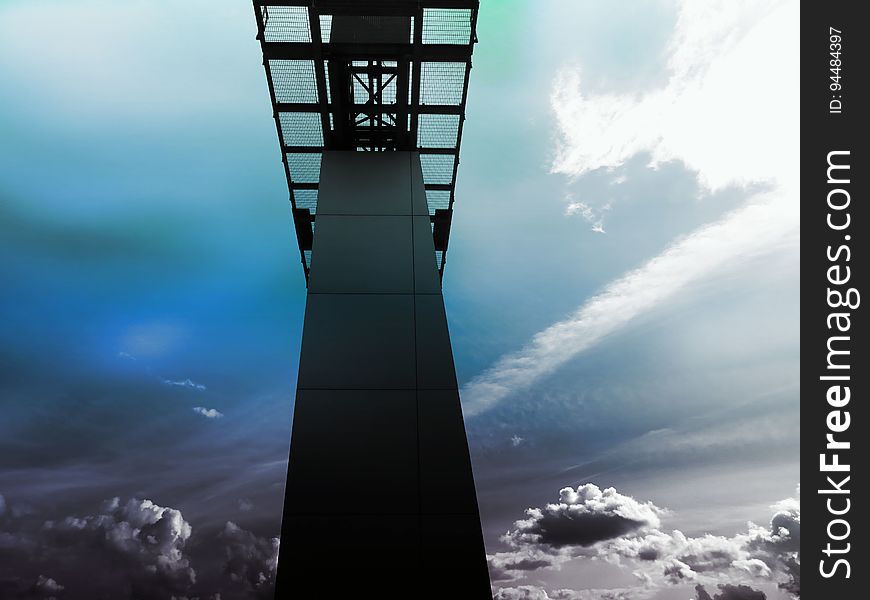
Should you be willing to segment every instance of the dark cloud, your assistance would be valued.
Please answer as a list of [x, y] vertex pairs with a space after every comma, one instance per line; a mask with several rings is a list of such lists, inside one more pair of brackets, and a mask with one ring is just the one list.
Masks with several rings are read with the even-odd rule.
[[15, 577], [0, 579], [0, 597], [5, 599], [36, 600], [57, 600], [62, 594], [65, 588], [52, 578], [40, 574], [35, 580]]
[[256, 598], [273, 599], [280, 541], [277, 537], [269, 539], [259, 537], [233, 523], [228, 521], [218, 538], [225, 544], [226, 559], [225, 572], [233, 582], [240, 585], [253, 594]]
[[577, 546], [588, 547], [600, 542], [616, 538], [660, 525], [659, 515], [664, 511], [649, 502], [642, 503], [619, 493], [613, 487], [602, 490], [593, 484], [585, 484], [575, 489], [569, 487], [561, 489], [558, 503], [549, 504], [542, 508], [526, 509], [527, 519], [515, 521], [515, 528], [504, 537], [513, 545], [532, 543], [559, 548], [567, 546]]
[[[279, 539], [260, 537], [229, 521], [219, 533], [201, 533], [196, 543], [200, 551], [196, 569], [190, 552], [194, 529], [178, 509], [158, 505], [150, 500], [133, 498], [125, 502], [113, 497], [91, 514], [46, 520], [34, 512], [21, 516], [0, 494], [0, 598], [127, 598], [165, 600], [272, 598], [278, 557]], [[205, 581], [200, 581], [199, 570], [205, 573]]]
[[[730, 537], [707, 534], [692, 538], [679, 531], [661, 531], [659, 516], [665, 512], [650, 502], [640, 502], [611, 488], [602, 491], [596, 486], [588, 484], [574, 490], [567, 487], [560, 492], [560, 502], [526, 510], [527, 519], [515, 521], [514, 528], [501, 537], [512, 549], [487, 556], [493, 581], [515, 581], [536, 570], [561, 567], [563, 563], [578, 557], [599, 558], [620, 566], [625, 558], [640, 570], [633, 573], [649, 584], [662, 583], [710, 582], [760, 579], [773, 582], [794, 596], [800, 597], [800, 502], [795, 499], [787, 499], [773, 506], [774, 512], [768, 527], [750, 524], [747, 531]], [[720, 600], [731, 600], [742, 588], [729, 589]]]
[[508, 552], [501, 552], [487, 556], [491, 581], [511, 581], [518, 578], [528, 571], [533, 571], [546, 568], [556, 568], [563, 562], [570, 559], [570, 556], [562, 554], [552, 554], [533, 547], [527, 547]]
[[46, 549], [67, 554], [91, 552], [101, 553], [111, 561], [118, 561], [127, 564], [133, 596], [138, 597], [156, 597], [184, 593], [196, 582], [196, 574], [184, 552], [186, 544], [192, 533], [192, 528], [177, 509], [159, 506], [150, 501], [133, 498], [122, 505], [118, 497], [105, 502], [100, 513], [83, 517], [67, 517], [59, 521], [46, 521], [41, 530], [43, 545]]
[[522, 585], [517, 587], [499, 588], [493, 596], [493, 600], [630, 600], [636, 597], [635, 590], [627, 589], [587, 589], [583, 590], [561, 589], [549, 591], [541, 587], [530, 585]]
[[718, 584], [720, 592], [711, 597], [704, 587], [700, 584], [695, 587], [697, 596], [697, 600], [766, 600], [766, 594], [760, 590], [756, 590], [748, 586], [744, 585]]

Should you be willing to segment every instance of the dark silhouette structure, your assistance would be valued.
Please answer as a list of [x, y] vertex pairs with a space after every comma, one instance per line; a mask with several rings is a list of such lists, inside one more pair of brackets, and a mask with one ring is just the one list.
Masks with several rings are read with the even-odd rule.
[[254, 5], [308, 291], [287, 483], [276, 594], [278, 598], [438, 598], [483, 599], [491, 596], [475, 492], [441, 290], [452, 211], [478, 5], [472, 0], [259, 1]]

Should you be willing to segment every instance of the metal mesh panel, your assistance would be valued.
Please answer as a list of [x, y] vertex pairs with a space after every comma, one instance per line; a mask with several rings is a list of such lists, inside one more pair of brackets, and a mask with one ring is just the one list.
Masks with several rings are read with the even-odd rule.
[[319, 113], [293, 112], [280, 112], [279, 117], [284, 143], [288, 146], [323, 146], [323, 134], [321, 121]]
[[426, 193], [427, 203], [430, 215], [434, 215], [435, 209], [445, 209], [449, 208], [449, 201], [451, 192], [446, 190], [427, 190]]
[[333, 15], [319, 15], [319, 22], [321, 35], [321, 39], [323, 43], [330, 43]]
[[311, 42], [307, 8], [296, 6], [270, 6], [261, 8], [264, 22], [264, 41], [269, 42]]
[[441, 269], [444, 261], [445, 255], [444, 257], [445, 253], [444, 251], [436, 251], [435, 253], [436, 261], [436, 265], [439, 270]]
[[421, 69], [420, 92], [420, 102], [424, 104], [459, 105], [462, 100], [466, 68], [466, 62], [423, 62]]
[[424, 180], [425, 184], [451, 184], [453, 176], [454, 156], [450, 155], [424, 154], [420, 156]]
[[[319, 153], [287, 153], [287, 159], [292, 181], [299, 183], [318, 183], [320, 178], [321, 159], [322, 155]], [[296, 193], [298, 198], [299, 189]]]
[[456, 146], [458, 136], [459, 120], [459, 115], [428, 114], [420, 114], [418, 124], [418, 146], [422, 148], [452, 148]]
[[277, 102], [317, 103], [318, 99], [314, 65], [314, 60], [270, 60], [269, 65]]
[[331, 94], [331, 90], [329, 82], [330, 81], [329, 74], [329, 64], [327, 60], [323, 61], [326, 86], [326, 96], [327, 104], [332, 102]]
[[308, 209], [312, 214], [316, 214], [318, 191], [316, 190], [300, 190], [298, 189], [293, 191], [296, 204], [296, 207], [302, 209]]
[[307, 250], [303, 252], [306, 267], [310, 269], [311, 264], [312, 252], [311, 250]]
[[423, 19], [422, 44], [469, 44], [471, 40], [471, 9], [458, 9], [424, 8]]

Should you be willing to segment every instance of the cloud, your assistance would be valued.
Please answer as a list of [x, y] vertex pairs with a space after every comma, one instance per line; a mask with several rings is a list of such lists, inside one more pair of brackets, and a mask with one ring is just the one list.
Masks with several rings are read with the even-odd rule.
[[695, 587], [697, 596], [697, 600], [766, 600], [766, 594], [761, 591], [752, 589], [751, 587], [744, 585], [719, 584], [720, 593], [715, 594], [712, 598], [704, 587], [700, 584]]
[[497, 591], [492, 600], [551, 600], [545, 589], [533, 586], [522, 586], [514, 588], [502, 588]]
[[[585, 94], [579, 66], [562, 68], [552, 91], [551, 103], [560, 133], [552, 171], [576, 177], [596, 169], [613, 169], [623, 165], [628, 158], [643, 153], [651, 154], [651, 166], [678, 160], [697, 173], [701, 184], [712, 191], [736, 184], [766, 182], [793, 183], [798, 167], [798, 132], [799, 104], [795, 101], [800, 75], [792, 54], [798, 49], [798, 3], [790, 0], [756, 1], [709, 0], [702, 3], [685, 0], [680, 1], [678, 19], [667, 48], [667, 84], [642, 94]], [[753, 68], [759, 51], [778, 68], [762, 72]], [[754, 96], [736, 90], [765, 89], [770, 93], [761, 104]]]
[[493, 581], [512, 581], [521, 577], [525, 572], [551, 568], [558, 568], [573, 557], [567, 553], [558, 553], [551, 549], [544, 550], [533, 547], [523, 547], [517, 550], [506, 552], [499, 552], [492, 555], [487, 555], [490, 576]]
[[527, 519], [519, 520], [514, 523], [515, 528], [504, 536], [503, 540], [516, 547], [531, 544], [560, 548], [567, 546], [577, 546], [588, 547], [603, 541], [620, 537], [632, 533], [661, 526], [659, 517], [664, 511], [650, 502], [642, 503], [619, 493], [613, 487], [603, 490], [591, 483], [580, 486], [575, 490], [569, 487], [561, 489], [558, 503], [547, 504], [544, 508], [531, 508], [526, 510]]
[[43, 526], [44, 544], [53, 548], [83, 551], [96, 550], [116, 559], [121, 559], [138, 568], [130, 572], [135, 595], [149, 597], [163, 593], [183, 593], [196, 581], [196, 575], [183, 549], [193, 530], [179, 510], [158, 505], [149, 500], [132, 498], [122, 505], [119, 498], [113, 498], [104, 503], [99, 513], [82, 517], [67, 517], [58, 521], [46, 521]]
[[707, 534], [699, 537], [690, 537], [676, 529], [669, 533], [657, 529], [640, 536], [626, 536], [612, 541], [599, 549], [599, 556], [618, 563], [620, 558], [627, 558], [659, 567], [664, 578], [672, 583], [696, 579], [704, 575], [712, 575], [714, 579], [724, 574], [732, 578], [763, 579], [777, 582], [781, 588], [796, 596], [800, 596], [800, 505], [797, 499], [787, 499], [775, 505], [769, 528], [749, 523], [747, 532], [728, 537]]
[[[670, 78], [664, 88], [641, 95], [585, 95], [577, 68], [563, 70], [555, 83], [552, 99], [560, 136], [552, 171], [575, 178], [597, 169], [614, 169], [640, 153], [650, 153], [652, 166], [677, 160], [696, 173], [705, 194], [727, 186], [764, 186], [763, 190], [751, 193], [743, 206], [677, 240], [640, 267], [614, 280], [567, 318], [537, 333], [523, 349], [505, 356], [466, 385], [462, 393], [466, 415], [473, 417], [556, 370], [570, 359], [725, 265], [743, 263], [771, 252], [796, 249], [799, 238], [798, 149], [798, 70], [793, 57], [798, 50], [797, 2], [730, 2], [726, 0], [701, 3], [684, 1], [668, 49]], [[763, 101], [736, 90], [765, 89], [772, 94]], [[778, 69], [757, 70], [759, 53]], [[577, 203], [578, 212], [592, 214], [590, 207]]]
[[[280, 539], [259, 537], [229, 521], [219, 533], [207, 534], [192, 545], [193, 528], [178, 509], [156, 505], [152, 500], [132, 498], [125, 502], [116, 497], [103, 502], [100, 508], [90, 514], [69, 516], [48, 520], [34, 513], [26, 514], [6, 506], [0, 514], [0, 594], [3, 598], [96, 597], [126, 597], [182, 600], [195, 597], [219, 600], [222, 592], [233, 598], [246, 597], [273, 598]], [[189, 548], [198, 548], [206, 580], [199, 580]], [[28, 579], [26, 571], [35, 565], [53, 576], [30, 574]], [[214, 567], [215, 558], [219, 561], [221, 576]], [[218, 550], [217, 554], [203, 550], [206, 546]]]
[[493, 595], [493, 600], [630, 600], [641, 597], [637, 589], [592, 589], [582, 590], [558, 589], [549, 592], [541, 587], [529, 585], [523, 585], [516, 587], [501, 588]]
[[184, 380], [177, 380], [161, 379], [162, 383], [172, 386], [183, 387], [193, 389], [199, 391], [205, 391], [208, 389], [205, 385], [195, 382], [188, 378]]
[[35, 592], [42, 595], [51, 597], [63, 591], [65, 587], [49, 577], [43, 575], [39, 575], [36, 582], [34, 584], [33, 588]]
[[793, 595], [800, 597], [800, 500], [790, 498], [773, 505], [774, 513], [767, 527], [749, 523], [747, 531], [730, 537], [718, 535], [688, 536], [678, 530], [662, 531], [660, 517], [668, 514], [650, 502], [640, 502], [611, 488], [602, 490], [591, 483], [576, 489], [563, 488], [559, 502], [525, 510], [528, 518], [517, 521], [501, 539], [513, 549], [488, 556], [493, 581], [513, 581], [524, 577], [527, 572], [543, 569], [557, 569], [570, 560], [577, 558], [600, 559], [621, 567], [629, 567], [645, 586], [691, 582], [715, 584], [726, 578], [730, 582], [760, 580], [774, 582]]
[[257, 598], [273, 598], [280, 543], [280, 539], [276, 537], [268, 539], [257, 536], [232, 522], [228, 521], [219, 537], [224, 544], [226, 556], [225, 573], [230, 576], [231, 580], [242, 585], [255, 594]]
[[569, 194], [568, 197], [569, 202], [564, 211], [566, 216], [578, 215], [592, 225], [592, 231], [599, 233], [605, 233], [603, 225], [603, 213], [610, 209], [610, 205], [608, 204], [597, 210], [586, 203], [573, 200], [573, 195]]
[[191, 410], [207, 418], [212, 419], [222, 418], [224, 415], [220, 412], [215, 409], [213, 409], [202, 407], [195, 407]]
[[642, 266], [610, 283], [599, 293], [587, 301], [569, 317], [537, 333], [522, 350], [505, 356], [466, 385], [462, 391], [465, 414], [469, 416], [480, 414], [511, 394], [528, 388], [537, 380], [552, 373], [579, 353], [587, 350], [637, 317], [660, 305], [663, 301], [725, 264], [754, 258], [776, 247], [783, 247], [794, 242], [793, 218], [788, 217], [793, 199], [774, 194], [761, 194], [745, 206], [730, 213], [719, 221], [701, 228], [677, 242]]
[[526, 439], [518, 435], [513, 435], [510, 440], [513, 447], [517, 447], [521, 445], [525, 440]]
[[56, 600], [60, 594], [64, 591], [65, 587], [52, 578], [40, 574], [35, 580], [18, 577], [0, 579], [0, 597], [10, 600], [14, 598], [33, 600]]

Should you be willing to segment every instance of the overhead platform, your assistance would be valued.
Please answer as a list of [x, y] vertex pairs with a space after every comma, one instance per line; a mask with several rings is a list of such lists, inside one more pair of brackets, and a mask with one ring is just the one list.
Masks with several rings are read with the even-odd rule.
[[254, 1], [258, 32], [290, 196], [305, 278], [310, 275], [313, 229], [316, 224], [322, 152], [332, 150], [369, 152], [408, 151], [420, 153], [427, 204], [433, 231], [438, 272], [443, 275], [455, 196], [455, 188], [479, 2], [466, 0], [404, 0], [363, 2], [342, 0], [274, 1]]

